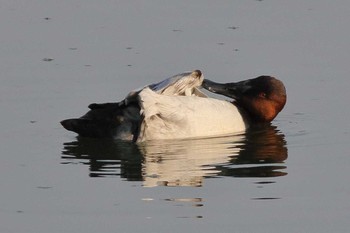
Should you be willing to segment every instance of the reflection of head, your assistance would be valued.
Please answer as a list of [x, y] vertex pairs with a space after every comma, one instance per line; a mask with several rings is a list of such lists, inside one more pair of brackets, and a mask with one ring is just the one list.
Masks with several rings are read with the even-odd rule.
[[[284, 135], [277, 130], [275, 126], [256, 126], [255, 128], [251, 128], [246, 133], [246, 142], [243, 146], [240, 154], [235, 161], [234, 164], [238, 166], [237, 168], [228, 169], [224, 168], [221, 175], [239, 177], [272, 177], [283, 176], [287, 174], [283, 171], [286, 167], [285, 165], [279, 164], [286, 160], [288, 156], [288, 152]], [[240, 167], [239, 165], [245, 165]]]
[[277, 163], [282, 162], [287, 159], [288, 151], [286, 146], [286, 142], [283, 134], [278, 131], [275, 126], [257, 126], [254, 128], [249, 129], [246, 133], [247, 141], [241, 151], [240, 156], [237, 163], [273, 163]]

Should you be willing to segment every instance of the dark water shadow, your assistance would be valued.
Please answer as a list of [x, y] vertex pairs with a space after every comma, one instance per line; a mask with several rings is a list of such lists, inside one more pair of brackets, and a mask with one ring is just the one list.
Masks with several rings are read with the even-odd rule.
[[141, 165], [143, 157], [139, 150], [138, 146], [134, 143], [131, 142], [117, 141], [106, 139], [100, 139], [77, 137], [77, 141], [67, 142], [63, 144], [64, 148], [62, 152], [62, 164], [84, 164], [89, 166], [89, 177], [119, 176], [131, 181], [135, 180], [136, 181], [142, 180], [141, 171]]
[[119, 176], [129, 181], [143, 181], [143, 186], [202, 186], [204, 178], [223, 177], [274, 177], [287, 175], [284, 162], [288, 156], [287, 144], [284, 135], [274, 126], [269, 125], [250, 129], [245, 134], [214, 138], [185, 140], [155, 141], [138, 144], [113, 140], [82, 138], [78, 137], [75, 141], [63, 143], [62, 164], [86, 164], [89, 168], [89, 177], [102, 177]]

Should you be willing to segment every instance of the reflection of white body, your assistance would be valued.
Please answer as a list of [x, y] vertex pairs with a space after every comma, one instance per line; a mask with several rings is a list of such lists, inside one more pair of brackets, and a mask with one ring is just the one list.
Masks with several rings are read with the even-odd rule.
[[239, 135], [235, 136], [192, 140], [162, 141], [151, 141], [143, 143], [140, 147], [145, 155], [145, 159], [143, 165], [143, 172], [144, 186], [150, 187], [155, 186], [201, 186], [205, 176], [213, 176], [217, 175], [219, 171], [215, 169], [215, 165], [222, 165], [228, 163], [232, 157], [237, 156], [241, 149], [238, 147], [244, 139], [244, 135]]
[[238, 110], [236, 106], [229, 102], [211, 98], [204, 98], [196, 96], [170, 96], [158, 94], [147, 88], [139, 93], [141, 109], [141, 113], [143, 117], [140, 134], [138, 141], [161, 139], [194, 138], [199, 137], [206, 137], [231, 134], [244, 131], [246, 127], [245, 123], [241, 114]]

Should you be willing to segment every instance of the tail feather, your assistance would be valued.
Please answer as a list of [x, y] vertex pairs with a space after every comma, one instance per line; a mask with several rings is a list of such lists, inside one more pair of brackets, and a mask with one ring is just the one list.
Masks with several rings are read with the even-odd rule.
[[112, 126], [114, 125], [107, 121], [102, 121], [90, 119], [77, 118], [75, 119], [67, 119], [60, 122], [62, 126], [66, 129], [70, 131], [72, 131], [84, 137], [93, 137], [97, 138], [106, 137], [113, 137], [113, 131], [117, 128]]
[[104, 104], [91, 104], [89, 107], [91, 110], [87, 112], [83, 117], [77, 118], [67, 119], [60, 122], [63, 127], [68, 130], [76, 133], [84, 137], [104, 138], [137, 137], [138, 133], [138, 125], [140, 121], [139, 108], [138, 106], [122, 106], [118, 103], [108, 103]]

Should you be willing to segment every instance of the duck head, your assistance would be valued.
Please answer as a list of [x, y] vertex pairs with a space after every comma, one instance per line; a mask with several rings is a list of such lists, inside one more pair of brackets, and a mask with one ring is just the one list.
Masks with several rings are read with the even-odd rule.
[[256, 78], [234, 83], [218, 83], [205, 79], [203, 82], [202, 86], [209, 91], [214, 93], [223, 95], [234, 99], [236, 105], [243, 109], [251, 116], [252, 120], [259, 122], [268, 122], [272, 121], [283, 108], [286, 102], [287, 97], [286, 94], [286, 90], [283, 83], [279, 80], [270, 76], [260, 76]]

